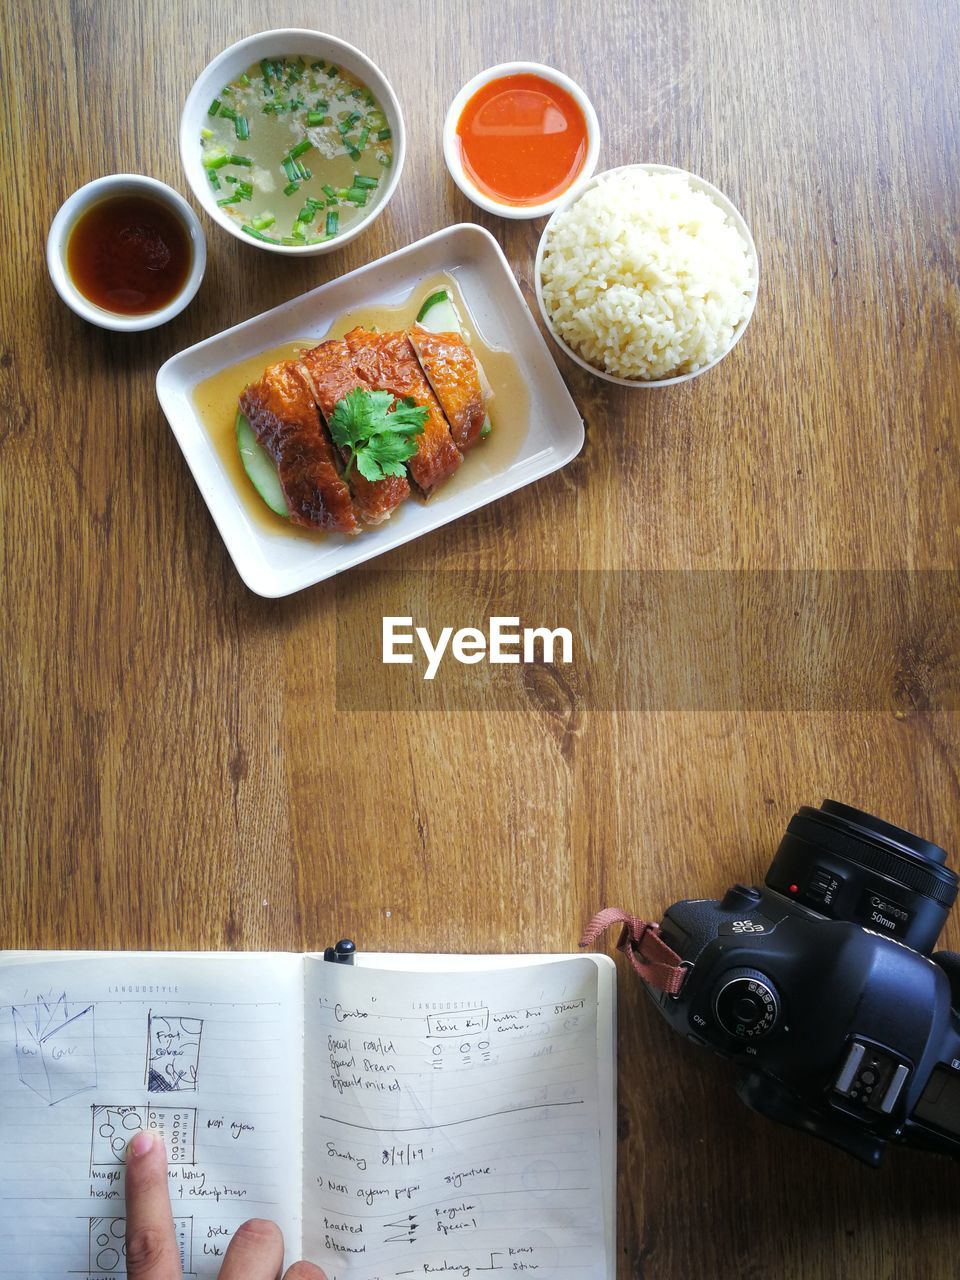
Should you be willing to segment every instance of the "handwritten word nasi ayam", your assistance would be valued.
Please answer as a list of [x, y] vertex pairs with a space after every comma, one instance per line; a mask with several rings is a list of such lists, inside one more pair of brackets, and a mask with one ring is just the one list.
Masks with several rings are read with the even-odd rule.
[[419, 644], [426, 661], [423, 679], [433, 681], [448, 651], [459, 664], [472, 665], [486, 661], [491, 664], [571, 663], [573, 648], [572, 632], [566, 628], [526, 627], [521, 630], [519, 617], [494, 616], [489, 619], [487, 633], [474, 627], [455, 628], [448, 626], [442, 628], [435, 642], [425, 627], [414, 625], [411, 616], [385, 616], [382, 620], [382, 663], [413, 665], [415, 643]]

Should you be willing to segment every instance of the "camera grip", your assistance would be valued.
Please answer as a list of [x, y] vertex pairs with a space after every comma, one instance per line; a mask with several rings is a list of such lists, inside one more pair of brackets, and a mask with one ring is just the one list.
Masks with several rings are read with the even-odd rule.
[[737, 1094], [750, 1109], [771, 1120], [820, 1138], [854, 1156], [874, 1168], [879, 1167], [886, 1145], [885, 1141], [868, 1133], [845, 1129], [817, 1114], [798, 1093], [767, 1075], [750, 1071], [741, 1076], [736, 1086]]

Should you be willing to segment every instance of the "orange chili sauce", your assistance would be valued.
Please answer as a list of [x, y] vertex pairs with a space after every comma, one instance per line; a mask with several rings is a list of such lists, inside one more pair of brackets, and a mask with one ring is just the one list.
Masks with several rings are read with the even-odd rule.
[[482, 86], [467, 102], [457, 124], [461, 160], [468, 176], [480, 190], [495, 200], [512, 205], [538, 204], [559, 195], [571, 185], [584, 165], [587, 149], [587, 128], [583, 112], [572, 96], [561, 87], [537, 75], [526, 73], [505, 76]]
[[103, 198], [81, 214], [71, 231], [66, 254], [68, 272], [79, 291], [89, 300], [107, 311], [138, 316], [162, 309], [181, 292], [192, 266], [192, 246], [186, 227], [168, 206], [148, 196], [130, 194]]

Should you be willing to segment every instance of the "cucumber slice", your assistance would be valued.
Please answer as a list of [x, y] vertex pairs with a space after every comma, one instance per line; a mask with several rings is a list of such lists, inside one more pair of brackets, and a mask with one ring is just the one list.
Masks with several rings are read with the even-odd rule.
[[238, 412], [236, 420], [236, 435], [238, 451], [245, 471], [258, 494], [272, 511], [289, 520], [289, 508], [285, 499], [274, 461], [258, 442], [248, 421], [242, 413]]
[[417, 323], [421, 323], [429, 311], [435, 304], [448, 300], [448, 292], [444, 288], [429, 295], [422, 305], [417, 315], [416, 320]]
[[450, 332], [462, 334], [462, 325], [455, 307], [446, 290], [439, 290], [428, 297], [423, 304], [417, 316], [417, 323], [427, 330], [437, 333]]
[[[437, 333], [455, 333], [465, 340], [466, 338], [460, 317], [447, 290], [443, 289], [430, 294], [421, 307], [416, 322], [429, 331]], [[474, 356], [482, 394], [485, 404], [493, 399], [493, 389], [479, 360]], [[493, 428], [487, 415], [481, 429], [481, 437], [488, 436]]]

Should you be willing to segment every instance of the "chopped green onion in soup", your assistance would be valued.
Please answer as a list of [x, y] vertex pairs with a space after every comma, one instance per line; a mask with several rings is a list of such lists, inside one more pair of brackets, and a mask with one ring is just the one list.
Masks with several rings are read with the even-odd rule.
[[317, 60], [309, 62], [295, 54], [268, 58], [252, 65], [225, 86], [212, 101], [200, 135], [201, 159], [215, 191], [221, 192], [225, 181], [230, 188], [217, 205], [253, 238], [277, 244], [316, 244], [339, 235], [364, 218], [389, 178], [384, 170], [392, 163], [392, 140], [385, 113], [365, 84], [340, 67]]

